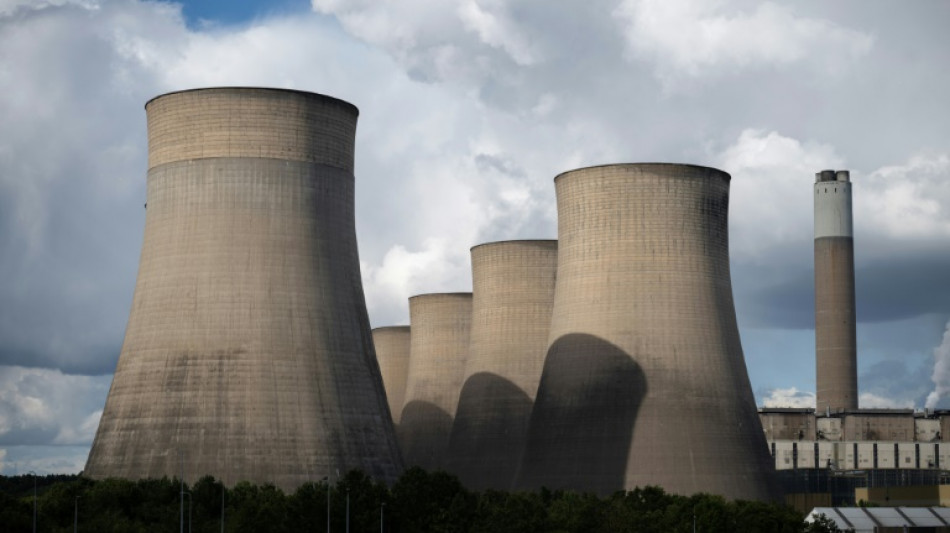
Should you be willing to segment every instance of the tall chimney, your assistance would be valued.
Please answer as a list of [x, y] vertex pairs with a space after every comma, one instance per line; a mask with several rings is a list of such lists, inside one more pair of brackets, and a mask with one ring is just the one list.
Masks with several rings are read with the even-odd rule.
[[856, 348], [856, 326], [851, 184], [848, 170], [824, 170], [816, 174], [814, 190], [815, 241], [814, 245], [817, 402], [817, 412], [822, 413], [858, 408]]

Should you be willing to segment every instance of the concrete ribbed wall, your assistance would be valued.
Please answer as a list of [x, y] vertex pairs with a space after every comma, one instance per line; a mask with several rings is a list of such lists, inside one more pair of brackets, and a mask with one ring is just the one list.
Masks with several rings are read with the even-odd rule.
[[414, 296], [409, 299], [411, 337], [410, 360], [404, 403], [398, 429], [399, 444], [406, 465], [433, 469], [445, 467], [448, 442], [456, 410], [469, 347], [472, 312], [472, 293], [435, 293]]
[[517, 486], [590, 490], [602, 493], [654, 484], [677, 494], [708, 492], [731, 498], [760, 499], [775, 497], [774, 471], [756, 410], [737, 329], [730, 279], [727, 222], [730, 175], [712, 168], [672, 164], [627, 164], [587, 168], [563, 173], [556, 178], [559, 247], [556, 291], [548, 349]]
[[178, 476], [182, 463], [189, 482], [209, 473], [229, 484], [244, 480], [273, 483], [287, 491], [333, 472], [359, 468], [380, 479], [393, 480], [402, 468], [375, 356], [361, 283], [355, 235], [352, 156], [357, 110], [352, 105], [318, 94], [268, 89], [219, 88], [170, 93], [147, 103], [150, 148], [145, 234], [132, 307], [118, 366], [84, 474], [94, 478]]
[[852, 198], [850, 178], [848, 171], [826, 171], [817, 173], [814, 186], [815, 204], [815, 238], [814, 245], [815, 275], [816, 405], [819, 415], [831, 411], [858, 409], [856, 323], [853, 234], [852, 229]]
[[448, 452], [448, 470], [459, 476], [465, 485], [473, 489], [510, 489], [522, 455], [527, 428], [546, 352], [554, 295], [557, 261], [557, 240], [527, 240], [487, 243], [472, 248], [473, 310], [470, 347]]
[[409, 366], [410, 354], [410, 326], [390, 326], [372, 329], [372, 333], [377, 357], [387, 397], [389, 408], [395, 424], [399, 423], [402, 407], [404, 403]]

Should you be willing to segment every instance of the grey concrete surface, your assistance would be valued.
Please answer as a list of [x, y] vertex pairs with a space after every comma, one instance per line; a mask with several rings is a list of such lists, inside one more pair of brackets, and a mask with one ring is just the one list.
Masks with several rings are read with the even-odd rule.
[[146, 223], [138, 276], [123, 348], [85, 471], [91, 478], [184, 476], [190, 483], [209, 473], [229, 485], [246, 480], [292, 490], [303, 483], [357, 467], [382, 480], [391, 481], [401, 472], [401, 461], [374, 352], [360, 274], [355, 232], [352, 158], [357, 112], [354, 106], [323, 95], [270, 89], [218, 88], [170, 93], [147, 103], [149, 150]]
[[624, 164], [585, 168], [564, 173], [555, 178], [558, 212], [558, 261], [555, 297], [547, 354], [529, 428], [527, 443], [516, 485], [528, 488], [545, 487], [606, 492], [656, 484], [671, 492], [683, 494], [706, 492], [741, 499], [773, 499], [778, 497], [773, 466], [755, 406], [736, 323], [730, 277], [727, 227], [730, 175], [716, 169], [676, 164]]
[[402, 408], [404, 401], [409, 368], [411, 335], [410, 326], [385, 326], [387, 327], [373, 328], [372, 332], [375, 348], [391, 414], [395, 425], [399, 423]]
[[411, 338], [410, 361], [404, 404], [398, 429], [399, 444], [407, 467], [418, 466], [431, 470], [445, 467], [448, 444], [469, 349], [472, 314], [472, 293], [434, 293], [414, 296], [409, 299]]
[[523, 450], [530, 415], [544, 363], [553, 304], [557, 262], [557, 240], [522, 240], [487, 243], [472, 248], [473, 305], [470, 347], [449, 446], [447, 469], [456, 474], [467, 487], [479, 490], [488, 489], [507, 490], [511, 488]]

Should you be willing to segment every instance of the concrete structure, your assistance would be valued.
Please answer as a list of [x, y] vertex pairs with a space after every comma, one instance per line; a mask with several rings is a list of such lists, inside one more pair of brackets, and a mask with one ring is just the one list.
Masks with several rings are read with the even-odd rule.
[[286, 491], [334, 472], [358, 468], [377, 478], [392, 481], [402, 470], [374, 351], [362, 288], [355, 234], [353, 152], [358, 111], [353, 105], [327, 96], [296, 91], [246, 88], [216, 88], [167, 93], [146, 103], [149, 145], [146, 224], [139, 271], [126, 335], [111, 388], [85, 470], [90, 478], [183, 476], [191, 482], [208, 473], [230, 485], [242, 480], [273, 483]]
[[487, 243], [472, 248], [473, 307], [470, 346], [464, 378], [450, 440], [447, 469], [457, 475], [468, 488], [510, 490], [522, 455], [527, 428], [545, 357], [553, 303], [557, 263], [557, 240], [525, 240]]
[[567, 488], [605, 492], [656, 484], [673, 493], [711, 492], [730, 498], [775, 499], [774, 471], [756, 411], [736, 324], [729, 268], [727, 214], [730, 175], [715, 169], [676, 164], [627, 164], [586, 168], [563, 173], [556, 178], [559, 247], [556, 290], [549, 344], [518, 482], [521, 487]]
[[404, 403], [398, 430], [399, 444], [406, 466], [420, 466], [430, 470], [445, 467], [448, 443], [456, 410], [469, 347], [472, 312], [472, 293], [436, 293], [413, 296], [409, 300], [411, 336], [410, 362]]
[[372, 329], [372, 333], [377, 357], [390, 411], [394, 424], [398, 424], [404, 402], [409, 367], [410, 353], [410, 326], [391, 326]]
[[815, 313], [816, 337], [817, 411], [827, 413], [840, 410], [858, 409], [855, 296], [851, 182], [848, 171], [824, 170], [817, 174], [814, 186], [815, 246]]

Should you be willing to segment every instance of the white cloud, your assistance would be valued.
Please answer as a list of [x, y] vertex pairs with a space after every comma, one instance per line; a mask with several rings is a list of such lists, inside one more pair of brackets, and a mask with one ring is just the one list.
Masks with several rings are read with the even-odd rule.
[[86, 9], [97, 9], [100, 3], [95, 0], [0, 0], [0, 17], [4, 16], [8, 16], [18, 10], [40, 10], [48, 7], [52, 7], [68, 5], [74, 5], [82, 7]]
[[941, 399], [950, 393], [950, 322], [948, 322], [941, 343], [933, 350], [934, 362], [933, 372], [931, 378], [935, 385], [934, 389], [927, 397], [925, 406], [928, 408], [936, 408]]
[[753, 11], [732, 10], [724, 1], [688, 0], [624, 0], [613, 13], [623, 25], [631, 55], [655, 62], [657, 75], [670, 85], [682, 77], [692, 78], [748, 67], [782, 65], [805, 61], [821, 63], [825, 74], [833, 73], [840, 66], [867, 53], [872, 46], [873, 38], [866, 34], [843, 27], [830, 21], [796, 16], [791, 8], [771, 2], [758, 3]]
[[518, 65], [525, 66], [532, 65], [539, 60], [538, 53], [524, 37], [515, 23], [506, 12], [506, 2], [502, 0], [463, 0], [458, 10], [458, 15], [465, 27], [476, 32], [482, 42], [495, 48], [503, 49]]
[[59, 433], [55, 437], [52, 442], [61, 445], [76, 445], [89, 444], [93, 441], [103, 410], [100, 409], [91, 413], [83, 419], [77, 424], [64, 426], [60, 427]]
[[59, 444], [91, 444], [108, 388], [112, 376], [80, 376], [64, 374], [56, 370], [0, 366], [0, 442], [7, 444], [43, 444], [50, 441]]
[[768, 396], [763, 399], [763, 406], [769, 408], [815, 408], [816, 404], [816, 397], [813, 392], [801, 391], [794, 387], [788, 388], [778, 388], [770, 390]]
[[895, 239], [906, 241], [922, 239], [945, 239], [950, 237], [950, 157], [946, 154], [915, 155], [902, 165], [887, 166], [876, 170], [865, 177], [859, 177], [854, 187], [856, 224], [862, 233], [882, 234]]
[[910, 409], [914, 408], [914, 400], [909, 398], [890, 398], [871, 393], [866, 392], [859, 394], [859, 406], [863, 409], [873, 409], [877, 408], [894, 409]]
[[[843, 159], [832, 146], [812, 141], [803, 142], [776, 132], [756, 129], [745, 129], [735, 142], [715, 157], [716, 165], [732, 174], [730, 201], [730, 251], [734, 260], [759, 262], [764, 260], [777, 249], [787, 248], [791, 242], [812, 241], [813, 202], [811, 185], [815, 171], [827, 168], [842, 168]], [[799, 258], [809, 263], [812, 258]]]

